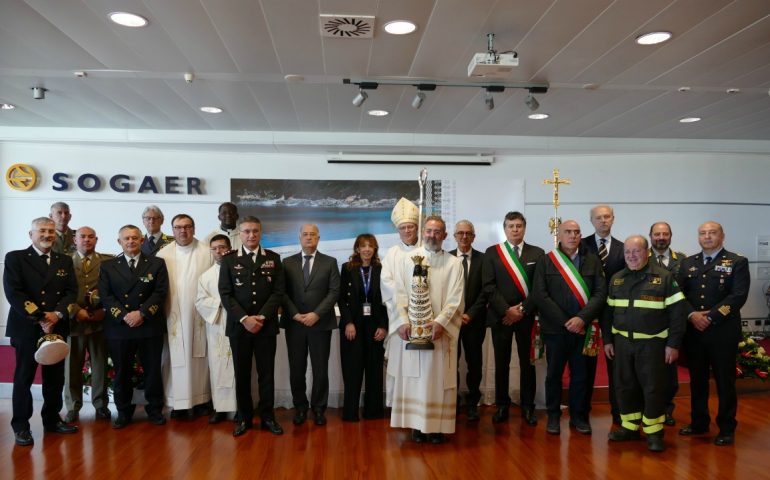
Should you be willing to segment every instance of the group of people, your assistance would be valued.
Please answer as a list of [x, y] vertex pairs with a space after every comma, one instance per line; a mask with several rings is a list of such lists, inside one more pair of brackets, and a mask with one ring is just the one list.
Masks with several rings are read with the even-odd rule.
[[[534, 361], [544, 345], [547, 367], [545, 390], [548, 434], [560, 435], [562, 377], [569, 364], [569, 426], [582, 434], [591, 434], [590, 411], [598, 355], [605, 355], [614, 428], [609, 441], [646, 440], [650, 451], [663, 451], [663, 425], [674, 425], [673, 400], [678, 387], [677, 364], [682, 351], [691, 376], [691, 422], [678, 431], [683, 436], [709, 432], [708, 390], [711, 371], [719, 394], [716, 445], [732, 445], [736, 426], [735, 357], [741, 332], [740, 309], [748, 297], [748, 260], [723, 248], [724, 232], [717, 222], [706, 222], [697, 229], [701, 252], [689, 257], [671, 248], [671, 226], [662, 221], [651, 226], [649, 236], [634, 235], [621, 242], [610, 235], [615, 213], [608, 205], [597, 205], [589, 214], [595, 233], [584, 238], [576, 220], [564, 220], [557, 229], [558, 246], [549, 252], [524, 242], [527, 220], [521, 212], [510, 212], [503, 218], [504, 241], [481, 252], [473, 248], [475, 232], [472, 222], [462, 219], [453, 227], [457, 249], [444, 251], [448, 230], [443, 218], [429, 215], [420, 226], [418, 208], [401, 198], [390, 215], [400, 239], [380, 260], [378, 240], [370, 233], [357, 236], [350, 259], [339, 268], [335, 259], [318, 251], [320, 229], [310, 222], [299, 228], [300, 253], [284, 258], [261, 246], [262, 222], [251, 215], [239, 220], [236, 206], [228, 201], [219, 206], [219, 227], [200, 242], [195, 236], [195, 221], [183, 213], [172, 218], [173, 237], [160, 232], [165, 217], [157, 206], [148, 206], [141, 215], [146, 231], [128, 224], [117, 233], [122, 253], [114, 257], [96, 252], [97, 234], [91, 227], [69, 229], [70, 207], [58, 201], [48, 216], [32, 220], [30, 248], [7, 253], [3, 282], [10, 309], [6, 334], [16, 351], [12, 425], [17, 445], [33, 445], [29, 422], [33, 410], [30, 389], [37, 367], [34, 357], [37, 340], [46, 332], [66, 337], [71, 352], [65, 361], [42, 367], [44, 404], [41, 412], [45, 432], [75, 433], [83, 396], [82, 369], [86, 353], [90, 357], [92, 397], [97, 419], [110, 419], [106, 376], [108, 352], [114, 364], [115, 429], [125, 428], [133, 421], [134, 362], [140, 359], [148, 420], [157, 425], [165, 424], [164, 406], [178, 419], [208, 414], [210, 423], [218, 423], [234, 412], [236, 438], [254, 427], [254, 365], [258, 384], [260, 428], [275, 434], [284, 433], [274, 414], [274, 371], [278, 332], [285, 331], [295, 426], [306, 422], [310, 413], [315, 425], [325, 425], [329, 391], [328, 369], [333, 329], [339, 328], [341, 363], [344, 383], [343, 422], [382, 417], [391, 406], [391, 426], [410, 429], [413, 442], [443, 443], [453, 433], [460, 408], [458, 363], [462, 350], [467, 364], [465, 411], [468, 422], [478, 421], [484, 337], [489, 326], [494, 348], [496, 409], [491, 419], [496, 424], [508, 421], [511, 404], [509, 374], [514, 339], [518, 350], [521, 416], [526, 425], [536, 426]], [[424, 308], [429, 308], [430, 322], [414, 323], [416, 285], [428, 286]], [[308, 356], [312, 372], [311, 398], [307, 398], [306, 373]], [[414, 340], [428, 333], [430, 348]]]

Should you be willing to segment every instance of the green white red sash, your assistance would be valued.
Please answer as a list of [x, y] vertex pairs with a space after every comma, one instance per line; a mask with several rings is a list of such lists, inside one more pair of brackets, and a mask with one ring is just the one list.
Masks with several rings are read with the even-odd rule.
[[576, 298], [581, 308], [585, 307], [590, 297], [590, 293], [587, 285], [582, 277], [571, 261], [567, 257], [560, 249], [555, 249], [547, 254], [565, 281]]
[[505, 267], [523, 298], [528, 298], [530, 281], [523, 266], [514, 253], [513, 249], [507, 241], [501, 243], [496, 245], [496, 249], [504, 267]]

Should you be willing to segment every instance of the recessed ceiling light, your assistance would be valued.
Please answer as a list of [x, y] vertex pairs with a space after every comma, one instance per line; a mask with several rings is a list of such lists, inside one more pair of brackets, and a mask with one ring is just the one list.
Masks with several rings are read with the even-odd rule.
[[537, 120], [543, 120], [549, 118], [549, 114], [541, 113], [533, 113], [535, 114], [531, 114], [527, 117], [530, 119]]
[[665, 31], [657, 31], [640, 35], [636, 39], [636, 43], [642, 45], [654, 45], [662, 43], [668, 40], [672, 37], [672, 33]]
[[583, 85], [582, 88], [588, 90], [597, 90], [600, 86], [599, 84], [595, 83], [587, 83]]
[[383, 117], [388, 115], [389, 113], [388, 111], [384, 110], [376, 109], [375, 109], [367, 111], [368, 115], [378, 117]]
[[202, 106], [204, 107], [200, 107], [200, 110], [206, 113], [216, 114], [224, 112], [223, 111], [223, 109], [219, 107], [209, 106]]
[[415, 23], [405, 20], [396, 20], [388, 22], [384, 25], [385, 32], [395, 35], [402, 35], [409, 34], [415, 31], [417, 27]]
[[123, 26], [136, 28], [139, 27], [143, 27], [148, 24], [148, 20], [141, 16], [136, 14], [125, 12], [113, 12], [109, 14], [109, 18], [115, 23]]
[[678, 121], [681, 123], [693, 123], [698, 122], [702, 119], [699, 117], [684, 117], [686, 118], [682, 118]]
[[288, 74], [284, 76], [284, 79], [288, 82], [302, 82], [306, 79], [303, 75], [295, 74]]
[[725, 92], [729, 94], [740, 93], [741, 90], [738, 88], [728, 88]]
[[12, 110], [16, 108], [16, 106], [12, 104], [7, 103], [3, 103], [1, 104], [0, 105], [0, 109], [5, 110]]
[[691, 89], [691, 87], [687, 86], [683, 86], [678, 88], [678, 91], [684, 93], [689, 92]]

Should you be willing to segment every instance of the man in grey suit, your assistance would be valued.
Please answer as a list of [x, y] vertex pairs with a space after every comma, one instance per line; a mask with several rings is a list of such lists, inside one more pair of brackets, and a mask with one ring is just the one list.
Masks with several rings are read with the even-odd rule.
[[[328, 365], [332, 332], [337, 326], [334, 306], [339, 296], [340, 278], [336, 259], [318, 252], [317, 248], [320, 237], [318, 227], [313, 224], [304, 224], [300, 229], [301, 252], [287, 258], [283, 262], [286, 281], [286, 292], [284, 308], [280, 326], [285, 329], [290, 372], [290, 382], [294, 406], [297, 410], [292, 422], [298, 426], [306, 421], [308, 408], [313, 407], [315, 425], [326, 425], [325, 412], [328, 400]], [[313, 378], [310, 403], [306, 395], [306, 376], [308, 351], [310, 356]]]
[[109, 400], [107, 389], [107, 345], [103, 333], [103, 322], [106, 314], [102, 307], [97, 287], [101, 262], [114, 256], [98, 253], [95, 249], [98, 239], [95, 232], [92, 228], [85, 226], [76, 230], [75, 243], [77, 250], [72, 256], [75, 273], [78, 285], [77, 301], [71, 306], [70, 333], [68, 341], [70, 348], [70, 354], [65, 360], [65, 404], [67, 411], [65, 422], [70, 423], [79, 420], [79, 411], [83, 405], [83, 376], [82, 372], [86, 351], [89, 353], [91, 369], [91, 396], [97, 419], [110, 419]]

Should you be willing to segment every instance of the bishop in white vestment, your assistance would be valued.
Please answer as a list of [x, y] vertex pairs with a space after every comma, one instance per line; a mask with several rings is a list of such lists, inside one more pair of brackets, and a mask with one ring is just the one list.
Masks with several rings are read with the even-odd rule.
[[[456, 257], [441, 250], [441, 245], [446, 235], [446, 227], [441, 217], [427, 217], [424, 233], [425, 246], [416, 249], [402, 257], [398, 280], [403, 292], [396, 295], [396, 314], [389, 318], [390, 355], [387, 366], [388, 386], [392, 391], [387, 396], [392, 407], [391, 426], [414, 429], [412, 437], [415, 441], [430, 441], [434, 443], [443, 443], [443, 433], [454, 433], [455, 429], [457, 386], [457, 349], [463, 309], [463, 275], [462, 264]], [[406, 350], [409, 320], [407, 311], [414, 264], [412, 257], [417, 255], [425, 257], [422, 264], [428, 265], [429, 296], [434, 320], [433, 350]]]
[[211, 397], [208, 366], [205, 322], [195, 308], [198, 280], [201, 275], [212, 266], [213, 260], [208, 247], [194, 238], [194, 223], [189, 216], [180, 213], [172, 221], [175, 237], [175, 241], [162, 248], [156, 256], [165, 260], [169, 276], [169, 293], [166, 301], [167, 341], [164, 346], [163, 365], [164, 390], [166, 395], [166, 405], [175, 410], [185, 410], [209, 402]]

